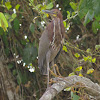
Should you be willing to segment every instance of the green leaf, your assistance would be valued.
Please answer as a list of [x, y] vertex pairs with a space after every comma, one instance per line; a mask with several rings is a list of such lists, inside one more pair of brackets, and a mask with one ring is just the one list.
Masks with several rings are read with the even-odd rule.
[[31, 62], [29, 65], [32, 66], [33, 66]]
[[83, 57], [84, 61], [87, 61], [88, 59], [88, 57]]
[[93, 73], [94, 69], [92, 68], [88, 70], [87, 73], [88, 74], [89, 74]]
[[92, 57], [90, 56], [86, 56], [88, 57], [83, 57], [84, 61], [85, 61], [89, 60], [87, 61], [92, 62]]
[[5, 6], [6, 6], [8, 10], [12, 8], [11, 2], [5, 2]]
[[17, 79], [17, 83], [20, 85], [22, 82], [22, 76], [23, 78], [21, 71], [18, 71]]
[[100, 15], [94, 17], [97, 19], [95, 20], [100, 21]]
[[100, 28], [100, 26], [99, 21], [95, 20], [92, 24], [92, 29], [95, 34], [97, 33], [97, 32]]
[[53, 3], [52, 2], [50, 3], [46, 6], [46, 9], [50, 9], [53, 8]]
[[5, 53], [8, 57], [10, 53], [10, 52], [9, 48], [5, 48], [4, 51], [5, 49]]
[[73, 97], [73, 93], [74, 94], [71, 90], [71, 97]]
[[92, 22], [92, 20], [94, 16], [94, 14], [93, 10], [89, 10], [86, 15], [85, 18], [84, 25], [88, 24], [91, 20]]
[[44, 6], [41, 6], [41, 14], [44, 13], [42, 10], [46, 10], [46, 5], [42, 5]]
[[3, 4], [3, 0], [1, 2], [2, 6]]
[[12, 64], [8, 64], [8, 68], [11, 69], [15, 66]]
[[96, 45], [95, 48], [97, 50], [99, 50], [100, 49], [100, 45]]
[[76, 3], [72, 2], [70, 2], [70, 5], [75, 12], [77, 8], [77, 7]]
[[71, 95], [72, 99], [73, 100], [79, 100], [81, 98], [79, 96], [73, 93], [72, 97]]
[[4, 33], [4, 31], [2, 27], [0, 27], [0, 35], [3, 35]]
[[[82, 10], [79, 11], [79, 16], [81, 20], [82, 18], [84, 18], [85, 15], [85, 16], [88, 10], [89, 9], [83, 8]], [[83, 10], [84, 9], [84, 10]]]
[[12, 15], [7, 13], [5, 13], [5, 16], [8, 22], [9, 28], [12, 28], [11, 22], [13, 21], [16, 16], [17, 15], [13, 13]]
[[8, 23], [3, 13], [1, 11], [0, 13], [0, 27], [2, 27], [4, 31], [7, 31]]
[[18, 3], [15, 7], [16, 10], [18, 10], [20, 6]]
[[49, 17], [49, 14], [45, 13], [43, 16], [43, 18]]
[[73, 18], [76, 14], [75, 12], [72, 12], [72, 13]]
[[79, 73], [79, 76], [83, 77], [82, 73]]
[[34, 33], [35, 27], [34, 29], [34, 25], [35, 24], [31, 23], [29, 28], [32, 33]]
[[67, 46], [63, 46], [63, 50], [66, 52], [68, 52], [67, 48], [65, 47]]
[[71, 12], [67, 11], [67, 18], [70, 19], [70, 13]]
[[5, 13], [5, 17], [7, 20], [11, 19], [11, 15], [9, 13]]
[[71, 91], [71, 87], [67, 87], [69, 88], [65, 88], [64, 91]]
[[17, 70], [15, 68], [13, 71], [13, 75], [16, 75], [17, 74]]
[[100, 15], [100, 0], [92, 0], [93, 5], [93, 9], [96, 16]]
[[30, 4], [29, 2], [29, 6], [32, 6], [34, 2], [34, 0], [29, 0]]
[[16, 18], [15, 17], [14, 23], [14, 27], [15, 31], [18, 31], [20, 26], [18, 25], [20, 24], [18, 19]]
[[91, 62], [92, 62], [92, 57], [90, 56], [88, 56], [88, 61]]
[[24, 72], [18, 71], [17, 80], [17, 82], [20, 86], [20, 84], [24, 84], [28, 82], [28, 77], [26, 72]]
[[6, 34], [3, 34], [2, 36], [3, 42], [6, 48], [10, 47], [9, 46], [9, 44], [8, 39]]
[[14, 13], [12, 15], [13, 20], [14, 19], [15, 19], [17, 15]]
[[80, 0], [79, 7], [79, 16], [81, 19], [85, 16], [88, 11], [87, 1], [86, 3], [87, 0]]
[[80, 66], [76, 68], [75, 71], [81, 71], [82, 70], [82, 66]]
[[17, 76], [17, 83], [20, 85], [22, 83], [20, 78], [18, 74]]
[[79, 58], [80, 56], [80, 54], [76, 53], [74, 54], [76, 58]]
[[96, 62], [96, 58], [93, 58], [92, 61], [92, 63], [95, 63]]
[[2, 37], [3, 43], [5, 48], [4, 49], [6, 55], [9, 56], [10, 52], [8, 39], [6, 31], [5, 34], [2, 35]]
[[[95, 17], [97, 21], [100, 21], [100, 0], [80, 0], [79, 9], [78, 8], [79, 12], [79, 15], [81, 19], [85, 16], [85, 18], [84, 25], [85, 25], [91, 21], [92, 21], [94, 17]], [[94, 33], [97, 33], [96, 29], [98, 28], [94, 28]], [[95, 26], [95, 25], [94, 24], [94, 26]]]
[[33, 60], [34, 61], [36, 59], [37, 55], [37, 48], [33, 46], [35, 45], [31, 44], [27, 44], [23, 51], [23, 61], [28, 65], [30, 62], [31, 64]]
[[43, 18], [46, 18], [47, 16], [47, 14], [45, 14], [44, 13]]
[[91, 49], [89, 48], [85, 51], [88, 53], [90, 53]]
[[66, 29], [66, 21], [63, 21], [64, 26]]
[[20, 40], [21, 44], [25, 46], [26, 44], [26, 40]]
[[33, 0], [28, 0], [32, 3], [35, 1]]
[[5, 13], [5, 18], [8, 20], [12, 18], [10, 14], [9, 13]]
[[71, 76], [75, 75], [75, 73], [73, 72], [68, 75]]

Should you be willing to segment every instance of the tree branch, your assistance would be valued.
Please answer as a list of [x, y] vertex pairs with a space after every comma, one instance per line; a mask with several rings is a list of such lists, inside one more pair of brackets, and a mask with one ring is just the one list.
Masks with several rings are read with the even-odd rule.
[[[58, 81], [52, 85], [42, 96], [39, 100], [51, 100], [53, 98], [60, 92], [66, 88], [70, 87], [76, 84], [82, 84], [82, 88], [83, 86], [85, 90], [89, 95], [91, 95], [98, 100], [100, 100], [100, 87], [97, 83], [93, 83], [90, 79], [84, 77], [80, 77], [80, 76], [75, 75], [73, 76], [72, 76], [61, 78], [56, 77], [58, 78], [54, 78], [54, 80]], [[77, 86], [80, 87], [80, 85]]]

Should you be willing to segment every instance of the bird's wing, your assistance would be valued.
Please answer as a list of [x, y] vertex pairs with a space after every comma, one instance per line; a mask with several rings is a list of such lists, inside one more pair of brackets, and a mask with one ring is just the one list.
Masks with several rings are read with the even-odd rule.
[[43, 75], [44, 72], [44, 75], [47, 71], [46, 64], [46, 55], [49, 50], [50, 42], [50, 40], [48, 38], [48, 30], [45, 30], [42, 34], [41, 38], [40, 39], [39, 45], [38, 56], [38, 66], [40, 69]]

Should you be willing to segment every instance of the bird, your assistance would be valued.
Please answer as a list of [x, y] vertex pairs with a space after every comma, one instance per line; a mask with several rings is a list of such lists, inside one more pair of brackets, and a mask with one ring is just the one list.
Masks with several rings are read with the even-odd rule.
[[61, 13], [58, 9], [54, 9], [50, 10], [44, 10], [42, 11], [50, 15], [51, 17], [51, 22], [49, 22], [49, 23], [44, 30], [40, 38], [38, 52], [38, 66], [40, 70], [43, 75], [47, 75], [48, 77], [47, 86], [48, 88], [49, 82], [49, 72], [51, 63], [54, 62], [54, 61], [56, 57], [60, 51], [63, 44], [64, 38], [64, 34], [65, 30], [63, 22], [63, 17]]

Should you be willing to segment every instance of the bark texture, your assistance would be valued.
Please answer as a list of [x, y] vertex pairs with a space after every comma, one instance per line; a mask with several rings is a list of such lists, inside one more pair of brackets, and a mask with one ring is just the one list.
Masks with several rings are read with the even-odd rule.
[[1, 55], [0, 60], [0, 100], [22, 100], [24, 99], [17, 94], [19, 93], [16, 93], [16, 86], [14, 82], [10, 71], [9, 70], [7, 65], [2, 63], [4, 62], [4, 56], [0, 54]]
[[50, 87], [42, 96], [39, 100], [51, 100], [60, 92], [66, 88], [70, 87], [74, 85], [78, 87], [83, 87], [88, 94], [92, 96], [97, 100], [100, 100], [100, 87], [97, 83], [93, 83], [91, 80], [84, 77], [79, 77], [81, 76], [73, 75], [75, 76], [71, 76], [63, 78], [59, 78], [53, 79], [57, 81], [57, 82]]

